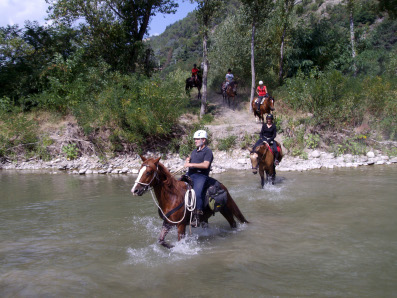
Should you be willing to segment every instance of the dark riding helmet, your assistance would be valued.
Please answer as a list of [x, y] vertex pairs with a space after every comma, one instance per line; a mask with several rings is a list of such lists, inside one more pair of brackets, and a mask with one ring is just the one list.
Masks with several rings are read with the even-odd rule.
[[267, 119], [271, 119], [273, 121], [274, 118], [272, 114], [268, 114], [266, 117], [266, 121]]
[[198, 65], [194, 64], [194, 68], [195, 67]]
[[228, 72], [231, 72], [231, 69], [229, 67]]

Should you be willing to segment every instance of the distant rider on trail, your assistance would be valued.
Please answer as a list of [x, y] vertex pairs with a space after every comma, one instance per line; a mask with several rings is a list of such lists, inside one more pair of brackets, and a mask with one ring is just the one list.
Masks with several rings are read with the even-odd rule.
[[227, 73], [225, 77], [224, 91], [226, 91], [227, 88], [230, 83], [233, 82], [234, 78], [234, 76], [231, 72], [231, 69], [229, 68]]
[[258, 113], [260, 110], [260, 106], [262, 103], [264, 97], [268, 97], [267, 87], [263, 84], [263, 81], [259, 81], [259, 85], [256, 90], [257, 95], [258, 93], [258, 98], [257, 98], [255, 103], [256, 103]]
[[197, 83], [198, 76], [199, 70], [200, 69], [198, 69], [196, 64], [195, 63], [191, 71], [192, 73], [192, 81], [195, 83]]

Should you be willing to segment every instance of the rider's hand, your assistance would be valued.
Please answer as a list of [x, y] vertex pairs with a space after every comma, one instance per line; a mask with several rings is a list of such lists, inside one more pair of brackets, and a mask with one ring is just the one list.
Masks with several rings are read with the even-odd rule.
[[190, 157], [187, 157], [185, 161], [185, 163], [184, 167], [190, 167]]

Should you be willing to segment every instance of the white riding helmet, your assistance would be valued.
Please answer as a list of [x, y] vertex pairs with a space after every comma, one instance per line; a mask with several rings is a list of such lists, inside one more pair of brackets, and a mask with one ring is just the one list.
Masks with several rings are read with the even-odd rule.
[[193, 138], [195, 139], [199, 139], [203, 138], [207, 139], [207, 132], [204, 130], [199, 130], [195, 132]]
[[263, 81], [259, 81], [259, 85], [263, 85]]

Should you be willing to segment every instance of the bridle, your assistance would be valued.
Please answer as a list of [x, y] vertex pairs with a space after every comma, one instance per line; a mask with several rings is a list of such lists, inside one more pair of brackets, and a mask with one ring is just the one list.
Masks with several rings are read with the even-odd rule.
[[[259, 167], [259, 162], [260, 164], [259, 160], [262, 160], [265, 155], [267, 151], [269, 146], [271, 146], [265, 141], [262, 143], [266, 144], [266, 149], [262, 155], [260, 157], [258, 153], [259, 152], [255, 152], [258, 156], [258, 161], [256, 167], [251, 167], [252, 170], [257, 170]], [[252, 162], [251, 163], [252, 165]]]
[[[141, 178], [141, 176], [138, 176], [135, 182], [135, 184], [139, 184], [139, 185], [143, 186], [143, 191], [146, 192], [149, 188], [155, 178], [159, 179], [158, 178], [158, 165], [156, 169], [156, 170], [150, 182], [148, 183], [144, 183], [137, 180]], [[147, 165], [142, 165], [146, 167], [146, 168], [151, 166]], [[146, 173], [146, 170], [145, 171]]]

